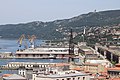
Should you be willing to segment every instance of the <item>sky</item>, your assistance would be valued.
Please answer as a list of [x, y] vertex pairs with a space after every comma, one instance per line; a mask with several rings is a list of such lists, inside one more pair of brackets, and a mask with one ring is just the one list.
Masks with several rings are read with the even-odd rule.
[[93, 12], [95, 10], [99, 11], [110, 10], [114, 10], [119, 9], [120, 11], [120, 0], [0, 0], [0, 24], [10, 24], [25, 23], [35, 21], [41, 21], [45, 22], [61, 19], [66, 19], [71, 18], [77, 16], [81, 14], [84, 14], [89, 12]]

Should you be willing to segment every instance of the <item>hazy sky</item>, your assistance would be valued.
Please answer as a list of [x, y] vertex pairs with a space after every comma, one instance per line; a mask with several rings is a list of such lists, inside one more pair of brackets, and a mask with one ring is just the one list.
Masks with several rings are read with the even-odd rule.
[[82, 14], [90, 12], [95, 10], [96, 9], [98, 11], [109, 10], [120, 9], [120, 0], [0, 0], [0, 24], [17, 23], [27, 22], [36, 21], [52, 21], [58, 19], [64, 19], [69, 18]]

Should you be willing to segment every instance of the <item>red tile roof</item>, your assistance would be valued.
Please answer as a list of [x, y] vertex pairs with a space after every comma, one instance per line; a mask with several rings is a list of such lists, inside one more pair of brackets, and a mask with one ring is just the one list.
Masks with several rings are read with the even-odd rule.
[[63, 63], [58, 63], [50, 66], [53, 67], [60, 67], [65, 66], [69, 66], [71, 64]]
[[107, 78], [103, 76], [99, 76], [99, 77], [96, 78], [98, 79], [105, 79]]
[[85, 65], [96, 66], [100, 65], [99, 64], [91, 63], [85, 63]]
[[113, 68], [108, 68], [108, 70], [120, 70], [120, 67], [115, 67]]
[[120, 80], [120, 78], [112, 78], [114, 79], [109, 79], [112, 80]]
[[73, 68], [70, 69], [72, 70], [83, 71], [83, 68], [77, 67]]
[[13, 74], [4, 74], [2, 76], [4, 77], [8, 77], [12, 75]]
[[120, 63], [119, 63], [114, 66], [119, 67], [120, 67]]

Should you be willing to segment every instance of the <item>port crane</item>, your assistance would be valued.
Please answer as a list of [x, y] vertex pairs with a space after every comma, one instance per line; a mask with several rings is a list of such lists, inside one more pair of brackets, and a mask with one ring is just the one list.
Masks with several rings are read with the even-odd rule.
[[35, 35], [29, 36], [31, 35], [28, 35], [28, 39], [30, 43], [31, 46], [29, 47], [34, 48], [34, 44], [36, 44], [34, 42], [36, 38], [36, 36]]
[[22, 42], [25, 38], [25, 35], [23, 33], [18, 40], [17, 43], [19, 43], [19, 47], [21, 47], [22, 43]]

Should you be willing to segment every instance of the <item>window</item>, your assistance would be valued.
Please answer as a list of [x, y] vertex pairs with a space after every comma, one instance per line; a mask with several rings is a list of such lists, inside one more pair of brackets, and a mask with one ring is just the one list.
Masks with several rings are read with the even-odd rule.
[[23, 72], [23, 76], [25, 76], [25, 72]]
[[21, 71], [20, 74], [21, 76]]
[[20, 53], [19, 55], [18, 53], [18, 57], [21, 57]]
[[25, 54], [25, 57], [28, 57], [28, 54]]
[[71, 80], [71, 78], [67, 78], [67, 80]]
[[75, 78], [72, 79], [75, 80]]
[[85, 80], [85, 77], [83, 77], [83, 80]]
[[33, 57], [35, 57], [35, 54], [33, 54]]

